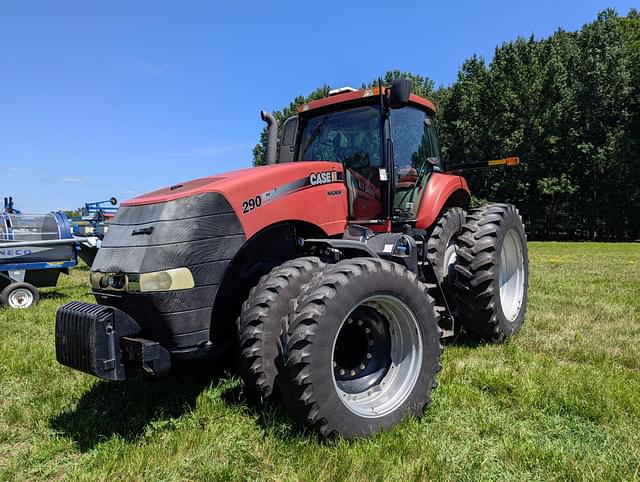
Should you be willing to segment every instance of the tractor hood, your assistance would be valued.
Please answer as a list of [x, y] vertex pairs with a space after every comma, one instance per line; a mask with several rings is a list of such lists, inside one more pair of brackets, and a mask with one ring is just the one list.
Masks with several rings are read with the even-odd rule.
[[[220, 174], [178, 183], [174, 185], [166, 187], [147, 193], [138, 196], [122, 203], [122, 206], [133, 206], [159, 203], [208, 192], [220, 192], [231, 185], [246, 178], [260, 170], [273, 168], [275, 166], [262, 166], [262, 167], [242, 169]], [[224, 183], [220, 184], [221, 181], [225, 181]]]
[[[305, 221], [320, 227], [329, 235], [343, 233], [346, 223], [346, 191], [343, 184], [343, 167], [339, 162], [309, 161], [263, 166], [239, 170], [175, 184], [137, 197], [122, 203], [124, 208], [164, 203], [208, 193], [219, 193], [227, 200], [239, 218], [247, 238], [268, 225], [281, 221]], [[329, 186], [332, 190], [332, 196], [323, 195], [322, 200], [318, 198], [319, 191], [326, 191]], [[322, 209], [313, 209], [321, 201]]]

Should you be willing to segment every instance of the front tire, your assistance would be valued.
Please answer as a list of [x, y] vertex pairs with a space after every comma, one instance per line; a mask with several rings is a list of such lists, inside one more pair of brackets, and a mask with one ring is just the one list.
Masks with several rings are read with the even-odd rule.
[[328, 268], [305, 287], [298, 300], [295, 312], [290, 315], [284, 327], [281, 342], [283, 366], [279, 381], [285, 404], [297, 419], [317, 429], [323, 437], [339, 435], [348, 438], [370, 435], [380, 430], [388, 429], [408, 417], [422, 415], [424, 407], [430, 402], [432, 389], [436, 386], [435, 377], [440, 368], [440, 340], [439, 317], [424, 285], [418, 280], [417, 276], [398, 264], [376, 258], [358, 258], [342, 261]]
[[297, 297], [302, 286], [310, 281], [314, 273], [325, 266], [317, 257], [304, 257], [287, 261], [261, 278], [259, 282], [250, 292], [248, 299], [243, 303], [242, 310], [237, 322], [239, 345], [239, 369], [248, 398], [255, 402], [267, 400], [275, 397], [274, 391], [278, 371], [275, 363], [278, 355], [277, 344], [282, 325], [282, 318], [288, 314], [290, 300]]
[[488, 341], [498, 342], [514, 335], [519, 331], [523, 323], [526, 310], [528, 291], [528, 254], [525, 230], [518, 210], [511, 204], [491, 204], [470, 211], [459, 240], [458, 256], [456, 268], [456, 296], [458, 312], [466, 332], [475, 337]]

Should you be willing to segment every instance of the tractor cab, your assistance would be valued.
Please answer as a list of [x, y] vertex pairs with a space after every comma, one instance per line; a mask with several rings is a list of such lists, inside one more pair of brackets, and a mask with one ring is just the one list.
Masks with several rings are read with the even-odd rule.
[[279, 162], [302, 161], [333, 161], [343, 165], [348, 193], [348, 212], [351, 222], [374, 223], [389, 220], [402, 223], [414, 220], [430, 174], [442, 170], [441, 159], [434, 118], [435, 110], [433, 104], [405, 90], [404, 79], [399, 79], [389, 90], [378, 87], [363, 90], [339, 89], [334, 95], [302, 106], [298, 115], [284, 122], [281, 139]]

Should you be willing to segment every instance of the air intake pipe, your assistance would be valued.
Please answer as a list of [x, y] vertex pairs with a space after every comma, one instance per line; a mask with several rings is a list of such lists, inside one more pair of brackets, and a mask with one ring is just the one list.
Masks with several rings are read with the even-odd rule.
[[261, 111], [261, 119], [268, 124], [268, 138], [266, 154], [266, 165], [273, 164], [276, 162], [276, 156], [278, 133], [278, 125], [277, 121], [274, 116], [270, 113], [265, 111]]

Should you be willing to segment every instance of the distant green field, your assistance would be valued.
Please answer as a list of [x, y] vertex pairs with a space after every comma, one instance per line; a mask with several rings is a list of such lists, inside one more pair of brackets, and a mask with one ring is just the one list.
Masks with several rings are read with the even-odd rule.
[[86, 270], [76, 270], [55, 289], [44, 292], [42, 304], [25, 312], [0, 309], [0, 479], [180, 480], [185, 479], [350, 480], [533, 480], [537, 479], [620, 480], [640, 479], [640, 244], [612, 244], [530, 243], [531, 274], [529, 308], [523, 331], [507, 344], [476, 346], [453, 343], [445, 348], [439, 386], [422, 420], [413, 420], [369, 440], [320, 442], [314, 435], [299, 431], [281, 409], [256, 409], [245, 402], [241, 382], [210, 365], [184, 366], [164, 380], [135, 380], [122, 384], [109, 384], [60, 366], [55, 362], [53, 335], [55, 309], [73, 298], [89, 301]]

